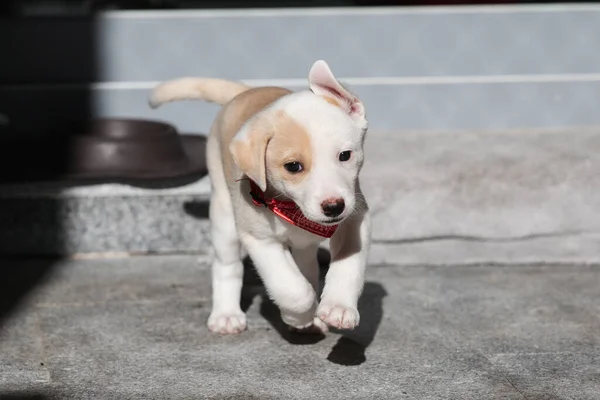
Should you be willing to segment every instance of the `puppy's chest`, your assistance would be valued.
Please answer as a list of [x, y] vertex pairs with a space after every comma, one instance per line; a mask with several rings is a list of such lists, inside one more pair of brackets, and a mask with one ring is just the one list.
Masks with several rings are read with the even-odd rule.
[[268, 220], [268, 224], [272, 231], [272, 235], [279, 241], [291, 247], [298, 248], [303, 248], [323, 242], [326, 238], [321, 237], [294, 225], [282, 219], [268, 210], [263, 210], [263, 217]]

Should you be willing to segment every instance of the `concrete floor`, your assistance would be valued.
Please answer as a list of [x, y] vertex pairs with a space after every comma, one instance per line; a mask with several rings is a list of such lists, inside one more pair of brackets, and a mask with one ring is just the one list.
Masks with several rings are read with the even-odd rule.
[[152, 256], [123, 259], [62, 261], [52, 265], [46, 260], [31, 261], [17, 260], [3, 262], [5, 276], [0, 284], [2, 302], [0, 328], [0, 399], [44, 399], [48, 398], [99, 399], [149, 398], [158, 399], [462, 399], [600, 399], [600, 265], [371, 266], [360, 308], [362, 318], [359, 330], [310, 339], [288, 335], [281, 325], [276, 309], [262, 297], [262, 289], [255, 276], [248, 275], [244, 303], [249, 309], [249, 330], [239, 336], [221, 337], [210, 334], [204, 324], [209, 312], [209, 259], [192, 256]]

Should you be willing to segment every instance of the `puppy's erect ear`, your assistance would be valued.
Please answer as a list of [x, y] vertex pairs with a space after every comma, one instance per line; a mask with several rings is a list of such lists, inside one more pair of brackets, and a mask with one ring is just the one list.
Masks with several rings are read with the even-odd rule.
[[343, 87], [337, 80], [326, 62], [322, 60], [318, 60], [313, 65], [309, 73], [309, 83], [311, 91], [316, 94], [327, 98], [332, 99], [348, 112], [349, 115], [360, 123], [364, 123], [366, 128], [365, 108], [361, 100]]
[[230, 144], [229, 149], [235, 162], [244, 174], [245, 174], [259, 186], [262, 191], [265, 191], [267, 187], [266, 166], [266, 151], [268, 143], [273, 136], [274, 131], [261, 121], [257, 120], [251, 122], [245, 126], [235, 135]]

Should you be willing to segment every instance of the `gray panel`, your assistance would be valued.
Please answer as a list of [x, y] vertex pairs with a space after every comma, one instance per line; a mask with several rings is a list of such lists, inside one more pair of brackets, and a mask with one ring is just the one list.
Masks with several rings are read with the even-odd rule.
[[[550, 83], [514, 83], [435, 85], [382, 85], [358, 86], [353, 89], [365, 102], [372, 131], [393, 131], [403, 129], [449, 130], [460, 129], [507, 129], [531, 127], [555, 127], [593, 125], [600, 124], [600, 113], [596, 110], [600, 100], [600, 82], [554, 82]], [[148, 89], [141, 90], [97, 90], [93, 92], [96, 116], [131, 117], [162, 119], [175, 124], [183, 131], [203, 133], [207, 132], [219, 108], [213, 104], [192, 101], [168, 104], [156, 110], [150, 109], [147, 104]], [[41, 98], [28, 90], [8, 91], [0, 89], [0, 114], [6, 114], [12, 122], [12, 126], [43, 129], [69, 117], [70, 111], [76, 108], [59, 107], [47, 103], [47, 99], [63, 99], [65, 104], [75, 104], [81, 93], [76, 90], [47, 90]]]
[[[183, 75], [201, 75], [240, 79], [305, 78], [311, 63], [318, 58], [328, 59], [338, 76], [353, 77], [467, 75], [585, 73], [600, 73], [600, 52], [593, 50], [600, 47], [600, 8], [592, 6], [567, 8], [560, 12], [542, 7], [537, 9], [514, 7], [504, 11], [493, 8], [459, 9], [448, 12], [413, 12], [399, 8], [385, 14], [366, 9], [365, 14], [341, 12], [268, 12], [243, 16], [239, 10], [214, 13], [176, 13], [170, 12], [134, 14], [118, 13], [101, 16], [96, 21], [74, 20], [36, 20], [23, 24], [0, 23], [0, 46], [3, 50], [3, 61], [0, 65], [0, 76], [5, 81], [76, 81], [97, 79], [107, 81], [155, 81]], [[35, 61], [40, 48], [46, 60], [43, 65]], [[16, 35], [21, 38], [18, 46], [5, 41]], [[96, 57], [100, 74], [87, 64]], [[97, 50], [95, 57], [87, 53]]]
[[565, 73], [600, 72], [600, 53], [591, 49], [600, 48], [600, 9], [595, 12], [560, 12], [463, 13], [368, 15], [288, 15], [276, 17], [195, 18], [189, 17], [157, 18], [107, 18], [99, 22], [101, 45], [101, 76], [104, 81], [158, 80], [187, 75], [203, 75], [238, 79], [305, 78], [311, 63], [320, 58], [328, 60], [339, 76], [354, 77]]
[[589, 50], [600, 47], [600, 12], [462, 14], [458, 12], [448, 14], [346, 15], [233, 18], [107, 19], [100, 21], [102, 74], [104, 80], [152, 80], [181, 75], [205, 75], [239, 79], [282, 78], [304, 78], [311, 63], [318, 58], [328, 59], [339, 76], [398, 76], [599, 72], [600, 68], [600, 53]]

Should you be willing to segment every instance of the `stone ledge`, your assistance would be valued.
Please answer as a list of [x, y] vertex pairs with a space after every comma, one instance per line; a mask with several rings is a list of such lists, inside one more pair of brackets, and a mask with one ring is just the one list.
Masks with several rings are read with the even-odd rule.
[[[420, 263], [430, 251], [428, 246], [444, 250], [436, 256], [439, 260], [465, 257], [474, 253], [476, 261], [489, 261], [501, 253], [500, 259], [526, 262], [556, 260], [579, 262], [595, 255], [587, 240], [600, 232], [600, 193], [596, 189], [600, 183], [600, 129], [592, 128], [572, 130], [489, 132], [412, 132], [378, 133], [367, 139], [366, 158], [362, 184], [374, 214], [374, 241], [387, 249], [399, 249], [394, 258]], [[4, 188], [0, 197], [0, 253], [45, 254], [57, 251], [69, 253], [106, 252], [164, 253], [181, 252], [204, 252], [209, 249], [210, 239], [206, 217], [210, 187], [207, 178], [182, 188], [159, 190], [137, 189], [119, 185], [66, 188], [55, 186], [27, 186]]]

